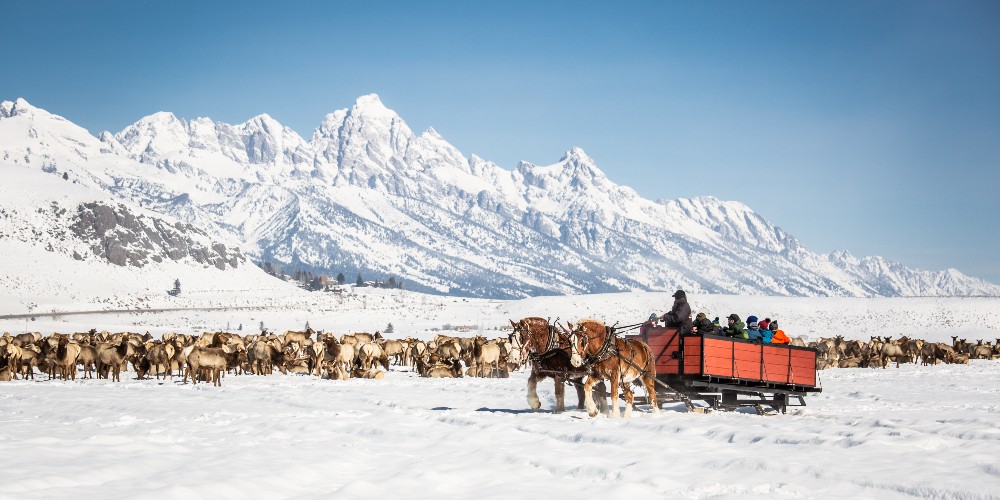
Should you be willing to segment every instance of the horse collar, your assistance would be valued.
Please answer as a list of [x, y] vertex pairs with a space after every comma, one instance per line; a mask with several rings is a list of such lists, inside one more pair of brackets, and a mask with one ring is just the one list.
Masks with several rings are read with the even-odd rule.
[[595, 364], [606, 360], [612, 356], [617, 354], [617, 347], [614, 341], [615, 335], [607, 331], [605, 333], [605, 338], [599, 351], [592, 355], [587, 357], [586, 364]]

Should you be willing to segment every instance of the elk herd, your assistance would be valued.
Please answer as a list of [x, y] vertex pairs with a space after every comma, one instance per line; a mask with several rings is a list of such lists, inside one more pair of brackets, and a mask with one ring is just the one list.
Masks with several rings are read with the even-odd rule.
[[823, 338], [814, 342], [800, 344], [817, 349], [817, 369], [879, 367], [885, 368], [894, 362], [898, 368], [901, 363], [919, 363], [923, 366], [945, 363], [957, 363], [968, 364], [970, 359], [991, 359], [1000, 358], [1000, 337], [992, 344], [981, 339], [974, 344], [952, 335], [952, 343], [934, 342], [904, 337], [896, 339], [889, 337], [871, 337], [869, 341], [845, 340], [842, 335], [831, 338]]
[[36, 369], [52, 378], [75, 380], [80, 371], [83, 378], [106, 378], [120, 382], [121, 372], [131, 366], [138, 379], [181, 377], [184, 383], [210, 382], [219, 387], [225, 374], [269, 375], [274, 372], [313, 375], [332, 380], [355, 378], [381, 379], [391, 365], [407, 366], [423, 377], [441, 378], [474, 377], [508, 377], [510, 371], [520, 369], [524, 364], [517, 341], [513, 336], [496, 338], [438, 336], [427, 342], [415, 339], [385, 339], [378, 333], [357, 332], [338, 336], [308, 329], [277, 334], [266, 333], [243, 336], [226, 332], [206, 332], [199, 336], [169, 333], [156, 340], [149, 334], [96, 332], [43, 335], [39, 333], [10, 334], [5, 332], [0, 338], [0, 380], [34, 379]]

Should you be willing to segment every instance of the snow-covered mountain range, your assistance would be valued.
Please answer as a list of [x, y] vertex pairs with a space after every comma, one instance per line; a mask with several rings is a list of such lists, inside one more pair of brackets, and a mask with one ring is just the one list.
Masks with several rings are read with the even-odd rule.
[[69, 121], [20, 100], [0, 103], [0, 168], [40, 170], [109, 195], [112, 199], [175, 218], [220, 241], [236, 242], [239, 248], [225, 247], [224, 263], [242, 256], [351, 277], [358, 273], [369, 279], [394, 277], [408, 288], [457, 295], [506, 298], [545, 294], [684, 289], [704, 293], [810, 296], [1000, 296], [1000, 286], [950, 270], [934, 272], [911, 269], [880, 257], [855, 257], [845, 251], [824, 255], [807, 250], [793, 237], [741, 203], [706, 197], [659, 202], [643, 199], [633, 189], [613, 183], [579, 147], [569, 150], [556, 164], [543, 166], [522, 162], [511, 171], [476, 156], [466, 157], [433, 129], [417, 134], [375, 95], [367, 95], [350, 107], [328, 114], [308, 141], [265, 114], [235, 126], [202, 118], [187, 121], [165, 112], [149, 115], [114, 135], [106, 131], [97, 137]]

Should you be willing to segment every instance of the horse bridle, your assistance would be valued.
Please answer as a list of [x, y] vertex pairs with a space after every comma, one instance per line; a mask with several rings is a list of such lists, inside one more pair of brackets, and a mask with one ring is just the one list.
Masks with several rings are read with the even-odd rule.
[[[614, 327], [605, 326], [605, 332], [604, 339], [600, 348], [596, 353], [584, 356], [585, 352], [576, 352], [584, 361], [584, 365], [589, 365], [599, 363], [617, 354], [616, 336]], [[578, 347], [577, 337], [583, 328], [579, 323], [576, 329], [571, 330], [570, 341], [572, 351], [580, 351]], [[589, 348], [590, 341], [598, 337], [587, 334], [585, 348]]]
[[546, 341], [544, 350], [531, 352], [524, 355], [528, 347], [534, 345], [534, 334], [523, 321], [517, 324], [523, 328], [522, 333], [526, 332], [528, 339], [522, 343], [522, 356], [533, 361], [537, 361], [552, 356], [559, 347], [558, 342], [558, 335], [555, 331], [555, 326], [547, 321]]

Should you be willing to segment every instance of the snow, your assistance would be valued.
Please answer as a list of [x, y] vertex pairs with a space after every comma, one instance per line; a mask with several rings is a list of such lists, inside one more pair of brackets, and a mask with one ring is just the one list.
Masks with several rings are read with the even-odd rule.
[[515, 372], [510, 379], [422, 379], [397, 366], [382, 380], [329, 381], [307, 376], [226, 376], [221, 387], [184, 385], [178, 380], [135, 380], [131, 373], [119, 383], [102, 380], [0, 382], [0, 453], [12, 458], [4, 467], [2, 497], [21, 498], [184, 498], [213, 496], [224, 498], [398, 498], [643, 498], [996, 498], [1000, 483], [996, 452], [1000, 439], [1000, 362], [977, 360], [968, 365], [822, 371], [823, 393], [805, 398], [808, 406], [772, 417], [741, 412], [687, 413], [682, 404], [665, 403], [663, 412], [654, 415], [641, 405], [631, 419], [589, 418], [578, 409], [555, 415], [551, 381], [539, 385], [543, 410], [530, 412], [525, 399], [525, 372]]

